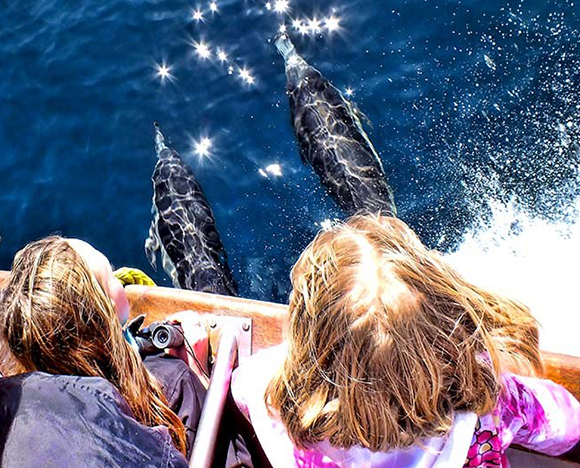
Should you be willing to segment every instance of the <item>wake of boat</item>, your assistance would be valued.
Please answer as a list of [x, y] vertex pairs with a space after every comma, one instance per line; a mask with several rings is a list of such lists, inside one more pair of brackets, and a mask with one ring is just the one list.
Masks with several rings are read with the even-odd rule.
[[490, 221], [482, 221], [466, 233], [457, 250], [447, 255], [447, 259], [471, 282], [521, 301], [529, 306], [541, 325], [540, 339], [542, 350], [551, 351], [580, 356], [580, 301], [578, 295], [580, 288], [580, 197], [560, 221], [549, 221], [532, 216], [515, 202], [489, 202], [492, 214]]

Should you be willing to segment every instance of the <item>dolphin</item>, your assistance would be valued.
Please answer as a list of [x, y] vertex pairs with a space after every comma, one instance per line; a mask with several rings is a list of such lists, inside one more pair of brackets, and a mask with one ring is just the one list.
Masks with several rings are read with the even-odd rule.
[[363, 212], [375, 212], [380, 211], [385, 215], [396, 216], [396, 209], [392, 191], [389, 185], [380, 159], [362, 126], [359, 116], [360, 112], [318, 71], [307, 63], [297, 52], [288, 35], [284, 33], [279, 35], [275, 41], [275, 45], [284, 59], [287, 82], [286, 90], [289, 97], [292, 124], [300, 146], [302, 161], [311, 165], [321, 182], [343, 211], [350, 215]]
[[162, 264], [165, 271], [171, 278], [175, 287], [179, 288], [226, 295], [237, 296], [237, 286], [227, 262], [226, 254], [217, 229], [214, 216], [200, 185], [190, 168], [183, 161], [177, 151], [166, 146], [164, 137], [160, 130], [159, 125], [155, 122], [155, 146], [158, 159], [152, 177], [154, 191], [152, 208], [153, 218], [145, 245], [145, 253], [152, 267], [156, 270], [157, 250], [161, 251]]

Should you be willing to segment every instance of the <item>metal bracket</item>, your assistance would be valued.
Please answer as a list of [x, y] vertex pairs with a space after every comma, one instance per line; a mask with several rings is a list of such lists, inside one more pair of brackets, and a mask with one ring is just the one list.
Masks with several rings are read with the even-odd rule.
[[237, 335], [238, 353], [238, 364], [242, 363], [246, 359], [251, 356], [252, 348], [252, 321], [250, 318], [221, 315], [207, 314], [201, 314], [192, 310], [187, 312], [191, 312], [195, 314], [199, 317], [200, 323], [204, 325], [208, 333], [211, 352], [210, 360], [212, 364], [214, 362], [223, 328], [226, 324], [234, 329]]

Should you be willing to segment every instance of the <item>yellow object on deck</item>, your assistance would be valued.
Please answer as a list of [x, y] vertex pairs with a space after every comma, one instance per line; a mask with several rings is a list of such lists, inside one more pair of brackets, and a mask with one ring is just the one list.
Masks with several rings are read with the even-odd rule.
[[153, 280], [146, 274], [142, 271], [138, 269], [129, 267], [123, 267], [118, 269], [113, 273], [116, 278], [124, 285], [122, 286], [131, 285], [156, 286]]

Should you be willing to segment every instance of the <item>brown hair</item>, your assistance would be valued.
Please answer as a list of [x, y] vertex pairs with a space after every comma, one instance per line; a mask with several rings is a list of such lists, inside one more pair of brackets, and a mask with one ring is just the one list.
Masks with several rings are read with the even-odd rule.
[[113, 304], [101, 285], [84, 260], [65, 239], [54, 236], [29, 244], [16, 255], [9, 278], [0, 300], [0, 324], [4, 341], [12, 355], [10, 373], [40, 371], [55, 374], [103, 377], [114, 385], [127, 402], [137, 421], [147, 426], [164, 425], [168, 427], [175, 445], [184, 454], [186, 446], [185, 429], [183, 423], [168, 407], [160, 386], [154, 377], [150, 375], [139, 357], [125, 340]]
[[482, 415], [494, 409], [500, 389], [500, 373], [508, 368], [526, 373], [541, 372], [537, 324], [526, 307], [519, 303], [482, 290], [463, 279], [437, 252], [428, 250], [404, 223], [394, 218], [371, 215], [353, 217], [344, 224], [320, 233], [302, 254], [293, 269], [287, 333], [288, 355], [282, 368], [267, 390], [266, 401], [280, 416], [294, 442], [301, 447], [327, 439], [333, 445], [346, 448], [358, 445], [377, 451], [410, 446], [428, 437], [441, 435], [449, 431], [455, 410], [467, 410]]

